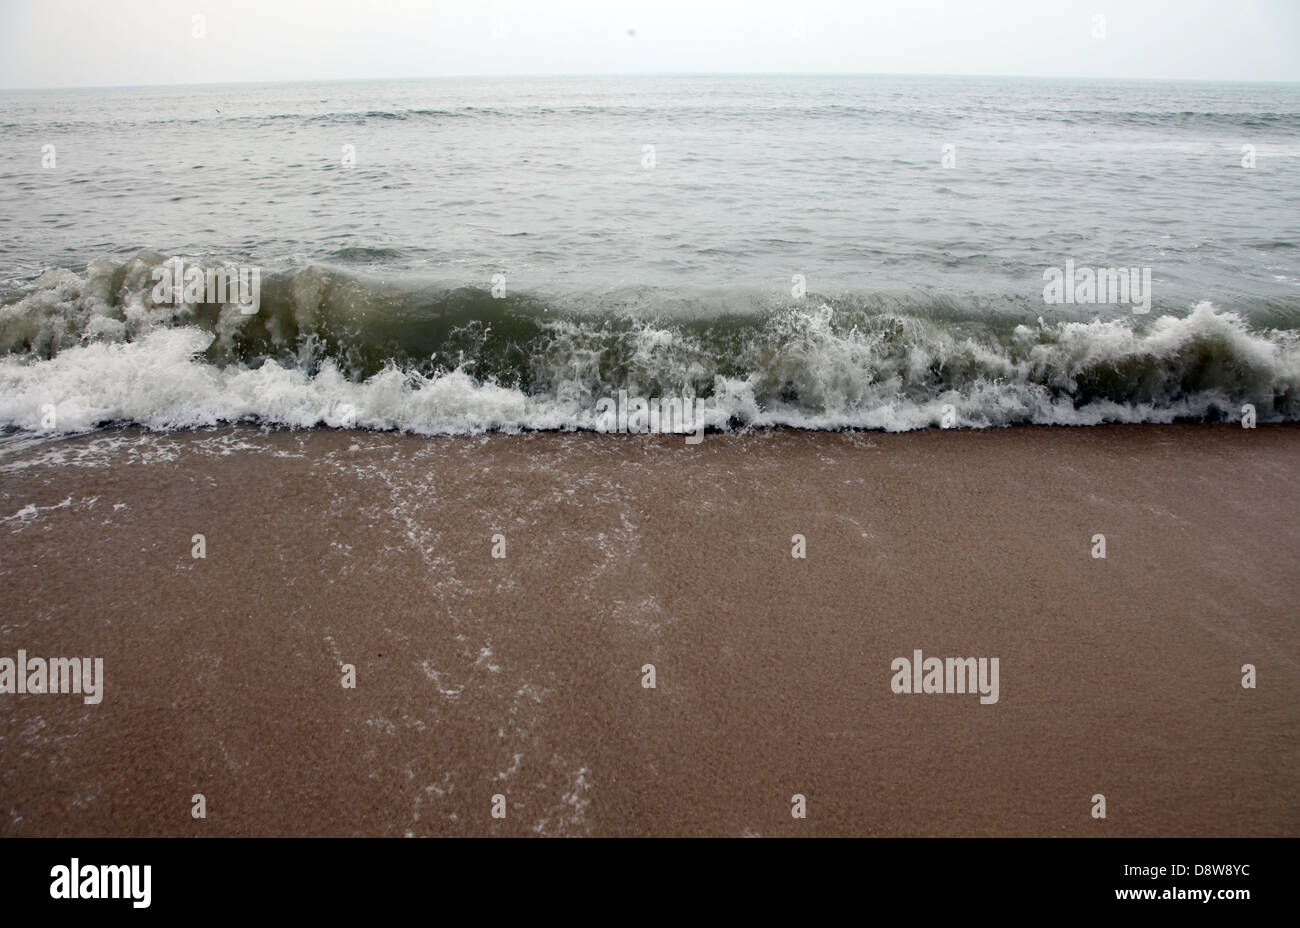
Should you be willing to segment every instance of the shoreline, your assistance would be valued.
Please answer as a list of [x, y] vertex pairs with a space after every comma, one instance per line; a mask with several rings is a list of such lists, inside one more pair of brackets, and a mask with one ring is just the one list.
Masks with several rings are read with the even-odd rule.
[[[513, 426], [509, 428], [489, 427], [476, 432], [427, 434], [406, 429], [321, 424], [304, 426], [254, 420], [242, 420], [157, 429], [134, 422], [114, 422], [98, 425], [83, 431], [61, 432], [41, 432], [10, 425], [0, 426], [0, 440], [28, 440], [36, 442], [54, 442], [129, 434], [165, 438], [169, 436], [235, 431], [294, 434], [319, 432], [400, 437], [428, 441], [452, 441], [539, 436], [587, 436], [629, 439], [682, 439], [695, 432], [633, 432], [570, 426], [563, 427]], [[843, 426], [818, 428], [787, 424], [748, 424], [724, 429], [709, 424], [704, 430], [705, 438], [740, 439], [771, 435], [807, 435], [900, 436], [934, 433], [974, 434], [1004, 431], [1085, 431], [1097, 429], [1242, 428], [1240, 421], [1233, 419], [1208, 420], [1202, 417], [1187, 417], [1165, 422], [1152, 421], [1080, 423], [1015, 422], [978, 426], [956, 425], [947, 427], [936, 425], [897, 430], [860, 426]], [[1300, 427], [1300, 422], [1259, 420], [1257, 429], [1288, 429]], [[0, 443], [0, 467], [3, 467], [3, 447]]]

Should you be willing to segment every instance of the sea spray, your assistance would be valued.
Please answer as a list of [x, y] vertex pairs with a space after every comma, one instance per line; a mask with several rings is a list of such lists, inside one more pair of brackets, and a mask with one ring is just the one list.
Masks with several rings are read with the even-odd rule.
[[611, 305], [598, 299], [515, 292], [499, 301], [484, 289], [410, 281], [384, 282], [316, 266], [264, 275], [259, 313], [244, 315], [236, 304], [156, 303], [152, 272], [168, 260], [155, 252], [124, 261], [96, 261], [82, 276], [66, 270], [49, 271], [0, 308], [0, 425], [35, 431], [80, 431], [112, 422], [171, 429], [245, 420], [290, 427], [326, 426], [395, 429], [424, 434], [464, 434], [492, 430], [601, 428], [602, 397], [693, 397], [691, 429], [760, 426], [909, 430], [941, 422], [971, 428], [1024, 423], [1079, 425], [1192, 418], [1235, 421], [1248, 403], [1261, 423], [1299, 418], [1300, 345], [1296, 331], [1252, 327], [1240, 315], [1203, 301], [1180, 314], [1051, 320], [1020, 322], [952, 304], [868, 291], [796, 301], [757, 291], [718, 307], [706, 293], [656, 291], [635, 305]]

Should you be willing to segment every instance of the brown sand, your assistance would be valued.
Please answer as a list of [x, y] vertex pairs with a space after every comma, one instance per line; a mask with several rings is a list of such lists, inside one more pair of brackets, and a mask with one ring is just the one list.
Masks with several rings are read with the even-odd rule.
[[[443, 440], [374, 433], [232, 429], [154, 436], [128, 429], [0, 453], [0, 655], [104, 657], [105, 698], [93, 707], [74, 695], [0, 695], [0, 832], [13, 835], [649, 835], [1300, 835], [1300, 675], [1296, 599], [1300, 586], [1300, 428], [1180, 426], [869, 434], [762, 433], [685, 446], [680, 438], [545, 434]], [[895, 695], [890, 662], [919, 648], [928, 656], [1000, 658], [1000, 702], [983, 706], [975, 695]], [[807, 536], [807, 560], [791, 558], [791, 534]], [[1106, 534], [1108, 558], [1089, 556], [1094, 533]], [[1242, 664], [1258, 667], [1258, 688], [1241, 687]], [[191, 558], [192, 534], [206, 535], [206, 560]], [[341, 687], [341, 664], [355, 664], [357, 688]], [[791, 818], [794, 793], [807, 796], [807, 819]], [[1107, 796], [1107, 819], [1090, 817], [1095, 793]], [[206, 796], [207, 819], [190, 817], [194, 793]], [[656, 665], [657, 689], [641, 687], [643, 664]], [[506, 535], [506, 558], [491, 558], [493, 533]], [[496, 793], [509, 802], [505, 820], [490, 817]]]

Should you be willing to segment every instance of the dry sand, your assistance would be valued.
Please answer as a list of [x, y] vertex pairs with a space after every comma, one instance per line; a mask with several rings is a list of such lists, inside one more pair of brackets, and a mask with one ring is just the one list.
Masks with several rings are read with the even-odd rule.
[[[776, 432], [707, 438], [694, 448], [673, 437], [540, 434], [443, 439], [344, 431], [266, 432], [251, 427], [159, 435], [127, 430], [36, 444], [10, 441], [0, 453], [0, 656], [99, 656], [106, 662], [103, 702], [87, 706], [78, 695], [0, 695], [0, 832], [11, 835], [1294, 835], [1300, 833], [1300, 676], [1296, 598], [1300, 585], [1300, 428], [1179, 425], [877, 434]], [[927, 656], [999, 658], [1000, 698], [891, 692], [891, 662], [918, 649]], [[791, 558], [792, 534], [807, 536], [807, 559]], [[1093, 534], [1106, 534], [1107, 559], [1091, 557]], [[1257, 666], [1258, 688], [1241, 687], [1244, 663]], [[807, 818], [791, 818], [794, 793], [807, 797]], [[506, 796], [507, 818], [491, 818], [493, 794]], [[356, 666], [356, 689], [341, 686], [343, 663]], [[205, 534], [206, 559], [192, 558], [193, 534]], [[205, 796], [207, 818], [191, 817], [193, 794]], [[1090, 816], [1095, 793], [1107, 799], [1105, 820]], [[642, 688], [644, 664], [655, 664], [657, 688]], [[493, 534], [506, 536], [506, 558], [492, 558]]]

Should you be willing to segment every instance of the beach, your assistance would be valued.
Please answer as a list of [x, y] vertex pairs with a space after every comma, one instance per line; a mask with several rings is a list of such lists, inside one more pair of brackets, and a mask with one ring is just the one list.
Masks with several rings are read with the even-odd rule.
[[[0, 694], [0, 833], [7, 835], [183, 835], [1256, 836], [1300, 834], [1300, 672], [1294, 594], [1300, 583], [1300, 425], [1191, 424], [924, 430], [908, 432], [758, 430], [686, 443], [681, 436], [543, 432], [431, 438], [368, 430], [223, 428], [153, 433], [131, 427], [43, 441], [11, 436], [0, 449], [0, 656], [103, 658], [102, 700], [57, 693]], [[999, 659], [997, 701], [972, 693], [895, 693], [892, 665], [921, 651], [925, 657]], [[1256, 686], [1242, 687], [1245, 664], [1255, 666]]]

